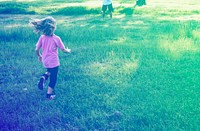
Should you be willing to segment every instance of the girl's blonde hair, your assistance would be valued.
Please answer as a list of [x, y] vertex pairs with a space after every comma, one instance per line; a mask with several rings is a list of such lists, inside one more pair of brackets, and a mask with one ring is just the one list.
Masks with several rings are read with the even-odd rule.
[[52, 36], [56, 28], [56, 22], [54, 18], [50, 16], [42, 19], [36, 19], [29, 22], [34, 26], [35, 31], [38, 33], [43, 33], [43, 34], [48, 36]]

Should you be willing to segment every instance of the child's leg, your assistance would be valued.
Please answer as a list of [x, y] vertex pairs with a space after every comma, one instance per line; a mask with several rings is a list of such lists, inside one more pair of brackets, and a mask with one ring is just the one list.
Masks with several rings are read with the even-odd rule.
[[110, 12], [110, 18], [112, 18], [112, 12]]
[[105, 17], [105, 13], [107, 9], [107, 5], [102, 5], [102, 13], [103, 19]]
[[46, 72], [46, 73], [42, 75], [38, 83], [38, 88], [41, 90], [43, 90], [43, 88], [45, 84], [46, 80], [48, 80], [48, 76], [51, 74], [48, 72]]
[[48, 80], [49, 75], [50, 77], [50, 72], [46, 71], [48, 72], [44, 72], [46, 73], [41, 76], [43, 77], [45, 81]]
[[54, 88], [56, 84], [57, 80], [58, 67], [54, 67], [56, 68], [49, 68], [48, 70], [50, 73], [50, 80], [47, 91], [47, 98], [48, 98], [52, 97], [50, 96], [53, 95]]
[[105, 15], [105, 11], [102, 12], [102, 16], [104, 19]]
[[110, 5], [108, 5], [109, 12], [110, 14], [110, 18], [112, 18], [113, 7], [111, 3]]

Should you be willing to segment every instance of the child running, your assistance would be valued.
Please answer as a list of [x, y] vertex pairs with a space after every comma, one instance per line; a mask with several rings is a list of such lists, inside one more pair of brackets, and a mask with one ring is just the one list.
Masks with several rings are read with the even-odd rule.
[[[50, 17], [43, 18], [45, 19], [34, 20], [30, 22], [33, 26], [36, 32], [38, 33], [42, 33], [36, 45], [36, 53], [40, 62], [42, 62], [44, 67], [47, 69], [46, 73], [43, 74], [40, 79], [38, 83], [38, 89], [43, 90], [44, 85], [45, 87], [45, 83], [48, 79], [48, 77], [50, 77], [50, 81], [48, 85], [46, 97], [49, 100], [55, 98], [55, 94], [54, 90], [56, 83], [57, 79], [58, 69], [60, 65], [58, 54], [58, 48], [59, 48], [63, 51], [61, 52], [66, 52], [70, 53], [71, 51], [71, 49], [65, 48], [65, 47], [62, 41], [59, 36], [55, 35], [54, 32], [56, 29], [56, 22], [54, 18], [49, 16]], [[40, 54], [40, 50], [41, 48], [42, 52]]]

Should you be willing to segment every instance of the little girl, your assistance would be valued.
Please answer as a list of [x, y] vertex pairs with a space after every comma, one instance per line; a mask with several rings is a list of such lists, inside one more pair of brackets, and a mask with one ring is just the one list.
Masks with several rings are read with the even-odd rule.
[[[71, 49], [65, 48], [65, 47], [62, 41], [59, 36], [55, 35], [54, 32], [56, 28], [56, 22], [54, 18], [52, 17], [46, 17], [46, 18], [38, 20], [34, 20], [30, 22], [32, 24], [34, 28], [37, 33], [42, 33], [36, 45], [36, 53], [38, 57], [39, 61], [41, 61], [46, 69], [47, 69], [47, 72], [41, 76], [41, 77], [38, 83], [38, 88], [42, 91], [45, 84], [45, 83], [48, 79], [49, 76], [50, 78], [50, 82], [49, 82], [46, 96], [49, 101], [55, 97], [54, 88], [56, 84], [57, 78], [58, 68], [60, 64], [58, 54], [58, 48], [59, 48], [64, 52], [71, 52]], [[42, 54], [40, 53], [40, 49], [42, 50]]]

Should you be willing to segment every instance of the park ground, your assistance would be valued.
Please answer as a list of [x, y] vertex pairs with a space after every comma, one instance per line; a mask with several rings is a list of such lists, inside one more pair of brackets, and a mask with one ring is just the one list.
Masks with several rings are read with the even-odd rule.
[[[118, 1], [114, 3], [115, 11], [113, 14], [113, 19], [109, 19], [109, 14], [103, 21], [100, 8], [102, 1], [94, 1], [73, 3], [53, 2], [49, 1], [49, 6], [41, 2], [32, 1], [32, 4], [27, 1], [20, 0], [16, 3], [17, 7], [5, 0], [1, 3], [0, 10], [8, 13], [0, 13], [0, 24], [3, 25], [0, 32], [0, 130], [56, 130], [60, 131], [67, 130], [128, 130], [164, 130], [183, 131], [188, 130], [195, 131], [200, 129], [200, 98], [200, 71], [199, 67], [200, 59], [200, 12], [199, 8], [200, 2], [196, 0], [184, 1], [162, 0], [148, 0], [146, 6], [138, 7], [134, 8], [134, 2], [126, 2]], [[72, 49], [72, 53], [66, 55], [59, 51], [61, 64], [59, 72], [59, 76], [56, 88], [56, 99], [48, 102], [45, 98], [46, 91], [41, 91], [37, 90], [37, 82], [40, 76], [45, 70], [40, 62], [38, 62], [34, 49], [39, 36], [34, 33], [29, 21], [31, 18], [41, 18], [51, 15], [57, 20], [57, 29], [55, 33], [60, 36], [66, 46]], [[70, 9], [70, 13], [66, 12]]]

